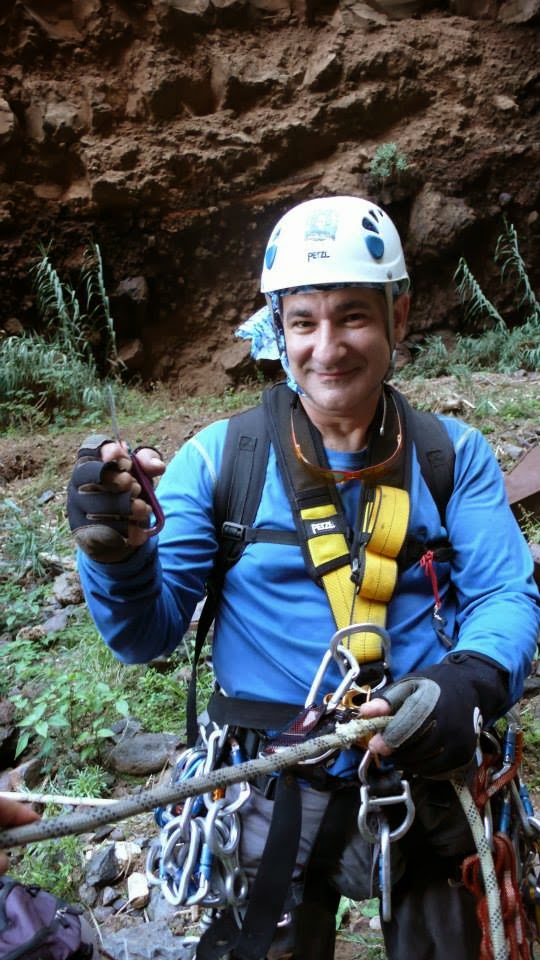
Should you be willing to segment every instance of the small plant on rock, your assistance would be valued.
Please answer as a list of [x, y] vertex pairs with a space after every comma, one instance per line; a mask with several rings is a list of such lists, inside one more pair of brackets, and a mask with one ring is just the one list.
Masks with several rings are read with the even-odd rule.
[[392, 178], [398, 178], [409, 166], [406, 155], [402, 152], [394, 142], [386, 142], [377, 147], [370, 165], [370, 173], [376, 179], [384, 182]]
[[509, 373], [522, 369], [533, 371], [540, 370], [540, 304], [530, 284], [525, 264], [519, 250], [516, 229], [504, 219], [504, 228], [498, 239], [494, 257], [502, 282], [512, 281], [516, 298], [515, 310], [524, 318], [523, 322], [511, 328], [497, 308], [485, 294], [465, 259], [460, 257], [454, 277], [459, 297], [463, 306], [465, 322], [472, 325], [485, 320], [492, 325], [479, 337], [458, 335], [453, 349], [446, 349], [439, 337], [428, 337], [411, 369], [402, 371], [404, 376], [423, 374], [427, 376], [441, 375], [466, 370], [490, 369], [502, 373]]

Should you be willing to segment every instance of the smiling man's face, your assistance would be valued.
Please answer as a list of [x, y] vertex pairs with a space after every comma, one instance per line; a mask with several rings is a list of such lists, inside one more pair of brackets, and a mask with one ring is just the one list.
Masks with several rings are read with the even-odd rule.
[[[381, 386], [390, 364], [391, 357], [387, 334], [385, 297], [381, 291], [360, 287], [347, 287], [341, 289], [283, 296], [282, 317], [288, 359], [291, 373], [305, 395], [301, 400], [315, 424], [320, 417], [341, 417], [368, 424], [375, 412], [381, 390]], [[403, 295], [394, 300], [394, 327], [396, 343], [405, 335], [409, 304], [409, 295]]]

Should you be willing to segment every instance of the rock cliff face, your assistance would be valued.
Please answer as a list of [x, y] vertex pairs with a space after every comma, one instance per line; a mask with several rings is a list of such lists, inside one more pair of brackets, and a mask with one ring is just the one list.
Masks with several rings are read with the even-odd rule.
[[[540, 268], [533, 256], [539, 233], [539, 0], [454, 0], [445, 4], [405, 0], [30, 0], [12, 3], [0, 16], [2, 96], [0, 103], [0, 234], [1, 316], [5, 330], [37, 322], [29, 271], [41, 244], [51, 244], [51, 258], [63, 278], [75, 276], [90, 238], [99, 243], [120, 346], [129, 368], [146, 379], [165, 379], [193, 389], [222, 386], [239, 371], [246, 347], [232, 338], [236, 323], [262, 304], [258, 290], [261, 255], [273, 222], [295, 201], [329, 193], [356, 193], [384, 204], [402, 230], [414, 284], [413, 332], [459, 328], [460, 316], [452, 275], [463, 253], [489, 295], [511, 299], [500, 287], [492, 257], [504, 214], [516, 226], [532, 280], [539, 280]], [[376, 149], [390, 142], [407, 158], [407, 169], [381, 178], [370, 171]]]

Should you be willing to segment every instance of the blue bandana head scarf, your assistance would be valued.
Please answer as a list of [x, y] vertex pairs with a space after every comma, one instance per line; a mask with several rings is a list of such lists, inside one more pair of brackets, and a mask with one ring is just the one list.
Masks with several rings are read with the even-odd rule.
[[279, 295], [274, 292], [270, 295], [276, 323], [274, 321], [270, 307], [266, 305], [260, 309], [236, 329], [235, 335], [241, 339], [251, 340], [251, 357], [256, 360], [279, 360], [286, 375], [288, 385], [293, 391], [301, 393], [300, 388], [292, 376], [289, 367], [280, 312]]

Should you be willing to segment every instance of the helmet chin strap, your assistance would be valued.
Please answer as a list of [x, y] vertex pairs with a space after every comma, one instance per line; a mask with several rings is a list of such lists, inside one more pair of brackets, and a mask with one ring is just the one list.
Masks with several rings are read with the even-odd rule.
[[389, 381], [393, 375], [395, 367], [396, 355], [394, 329], [394, 306], [393, 283], [390, 281], [384, 284], [384, 291], [386, 306], [386, 319], [387, 337], [390, 349], [391, 358], [389, 366], [384, 377], [385, 382]]

